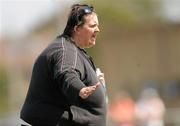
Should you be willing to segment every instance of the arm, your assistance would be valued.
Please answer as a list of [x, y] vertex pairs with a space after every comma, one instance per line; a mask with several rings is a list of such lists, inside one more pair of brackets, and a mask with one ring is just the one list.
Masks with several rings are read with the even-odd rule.
[[[54, 71], [54, 78], [57, 80], [58, 86], [62, 92], [68, 99], [70, 101], [75, 101], [79, 95], [82, 99], [88, 98], [87, 97], [90, 95], [96, 90], [99, 85], [100, 84], [97, 84], [93, 86], [86, 87], [86, 85], [82, 82], [80, 78], [81, 78], [82, 72], [81, 72], [83, 68], [81, 68], [77, 67], [77, 52], [76, 48], [71, 48], [63, 47], [65, 48], [58, 51], [57, 50], [55, 55], [54, 53]], [[82, 66], [84, 65], [80, 65], [78, 66]]]

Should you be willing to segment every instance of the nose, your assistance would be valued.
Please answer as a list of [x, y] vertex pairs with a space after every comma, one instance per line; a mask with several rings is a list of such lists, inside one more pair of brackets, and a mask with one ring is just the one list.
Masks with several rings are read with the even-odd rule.
[[95, 31], [98, 32], [100, 32], [100, 30], [98, 26], [97, 26]]

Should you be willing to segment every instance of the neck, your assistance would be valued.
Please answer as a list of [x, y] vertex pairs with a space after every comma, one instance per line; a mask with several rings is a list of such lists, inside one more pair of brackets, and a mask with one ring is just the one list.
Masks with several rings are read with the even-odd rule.
[[71, 39], [75, 44], [77, 46], [82, 49], [83, 49], [82, 45], [79, 43], [81, 42], [79, 38], [79, 37], [74, 36], [72, 37], [71, 38]]

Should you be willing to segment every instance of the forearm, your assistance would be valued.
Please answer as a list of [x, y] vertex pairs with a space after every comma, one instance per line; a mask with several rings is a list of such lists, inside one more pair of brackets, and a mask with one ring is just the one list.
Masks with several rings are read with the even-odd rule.
[[86, 87], [84, 83], [80, 80], [79, 76], [76, 71], [73, 70], [69, 71], [71, 70], [67, 71], [66, 71], [62, 73], [61, 74], [58, 79], [58, 84], [60, 88], [60, 89], [63, 93], [68, 99], [71, 102], [77, 101], [75, 100], [78, 98], [80, 90], [84, 87]]

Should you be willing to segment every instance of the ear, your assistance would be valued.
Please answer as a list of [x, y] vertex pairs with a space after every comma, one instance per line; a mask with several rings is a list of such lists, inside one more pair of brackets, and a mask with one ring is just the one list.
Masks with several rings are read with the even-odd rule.
[[75, 26], [74, 28], [74, 32], [78, 34], [79, 34], [79, 28], [81, 27]]

